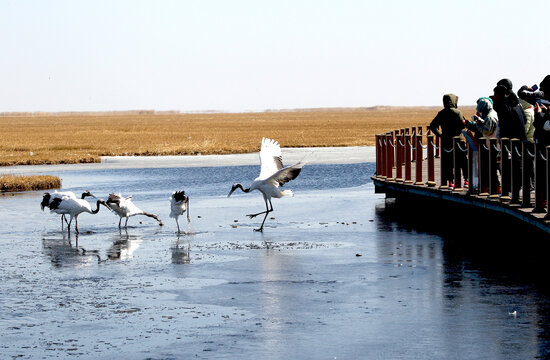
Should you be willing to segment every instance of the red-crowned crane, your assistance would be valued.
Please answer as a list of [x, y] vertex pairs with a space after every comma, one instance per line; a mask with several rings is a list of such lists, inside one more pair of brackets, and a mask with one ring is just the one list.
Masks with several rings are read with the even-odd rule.
[[153, 218], [158, 221], [160, 226], [164, 225], [161, 220], [157, 215], [145, 212], [136, 206], [132, 201], [132, 196], [124, 197], [120, 194], [111, 193], [107, 201], [106, 202], [110, 207], [120, 218], [118, 226], [121, 228], [121, 222], [122, 218], [126, 218], [124, 227], [127, 228], [128, 219], [133, 216], [140, 215], [144, 215]]
[[170, 217], [175, 218], [177, 225], [178, 229], [178, 233], [181, 233], [178, 219], [180, 215], [182, 215], [187, 211], [187, 218], [188, 224], [190, 223], [189, 206], [189, 197], [185, 195], [185, 191], [175, 191], [170, 198], [170, 202], [171, 208]]
[[81, 199], [79, 199], [68, 196], [60, 198], [58, 197], [53, 199], [49, 206], [51, 212], [56, 212], [54, 213], [69, 215], [70, 219], [68, 223], [68, 230], [70, 233], [70, 228], [73, 218], [75, 219], [75, 229], [76, 233], [79, 233], [78, 226], [78, 216], [82, 213], [98, 214], [101, 204], [108, 208], [110, 207], [101, 199], [97, 199], [96, 203], [97, 205], [96, 209], [92, 210], [91, 204], [84, 199], [89, 196], [95, 198], [95, 196], [88, 191], [86, 191], [81, 195]]
[[279, 187], [296, 178], [300, 173], [302, 168], [305, 164], [303, 162], [299, 162], [291, 166], [283, 167], [281, 151], [279, 143], [274, 140], [266, 138], [262, 138], [261, 149], [259, 154], [261, 166], [260, 174], [252, 183], [249, 188], [244, 188], [242, 184], [238, 183], [233, 185], [228, 197], [238, 188], [247, 193], [256, 190], [260, 191], [265, 199], [266, 210], [255, 214], [247, 214], [251, 219], [261, 214], [265, 214], [260, 228], [253, 230], [262, 232], [266, 218], [273, 209], [271, 198], [280, 198], [284, 196], [294, 196], [293, 190], [285, 190], [281, 191]]

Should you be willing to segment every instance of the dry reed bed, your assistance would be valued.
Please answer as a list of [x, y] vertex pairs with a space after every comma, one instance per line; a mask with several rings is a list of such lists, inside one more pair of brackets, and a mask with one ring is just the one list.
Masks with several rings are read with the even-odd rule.
[[[258, 151], [261, 137], [270, 137], [278, 140], [283, 147], [313, 147], [374, 145], [374, 135], [381, 132], [429, 123], [440, 108], [431, 107], [383, 107], [379, 108], [335, 109], [323, 109], [253, 113], [210, 113], [188, 114], [154, 113], [86, 114], [66, 114], [18, 115], [0, 116], [2, 135], [0, 139], [0, 165], [77, 163], [98, 162], [101, 156], [134, 155], [176, 155], [246, 153]], [[473, 110], [468, 108], [467, 113]]]
[[0, 192], [28, 191], [37, 190], [41, 190], [59, 188], [61, 187], [61, 180], [58, 176], [42, 175], [34, 175], [30, 176], [16, 175], [0, 175]]

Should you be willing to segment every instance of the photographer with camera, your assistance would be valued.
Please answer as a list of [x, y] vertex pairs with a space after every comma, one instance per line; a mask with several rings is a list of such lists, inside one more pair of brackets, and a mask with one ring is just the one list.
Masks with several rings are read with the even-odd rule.
[[548, 110], [548, 106], [550, 98], [550, 75], [547, 75], [540, 84], [540, 90], [535, 85], [531, 87], [522, 86], [518, 92], [519, 98], [524, 100], [534, 106], [534, 119], [533, 123], [534, 127], [534, 140], [538, 147], [543, 147], [550, 145], [550, 115]]

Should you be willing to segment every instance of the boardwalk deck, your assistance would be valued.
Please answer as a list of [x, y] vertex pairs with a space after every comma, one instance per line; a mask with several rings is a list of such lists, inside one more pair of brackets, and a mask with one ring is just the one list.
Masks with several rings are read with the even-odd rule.
[[[449, 202], [479, 208], [513, 217], [550, 235], [550, 219], [548, 219], [548, 208], [537, 209], [542, 212], [534, 212], [535, 196], [534, 192], [530, 193], [529, 206], [523, 207], [519, 204], [510, 204], [510, 197], [495, 193], [493, 195], [469, 193], [467, 187], [449, 189], [445, 186], [441, 187], [440, 174], [440, 158], [434, 158], [434, 181], [428, 185], [428, 167], [426, 163], [426, 152], [424, 149], [423, 156], [421, 178], [417, 180], [416, 163], [411, 161], [409, 181], [405, 181], [406, 168], [403, 164], [399, 173], [394, 161], [391, 167], [391, 171], [385, 170], [385, 176], [377, 175], [372, 177], [377, 193], [385, 193], [387, 198], [397, 198], [405, 196], [413, 196], [421, 198], [437, 199], [443, 202]], [[401, 179], [396, 180], [397, 174], [402, 174]]]

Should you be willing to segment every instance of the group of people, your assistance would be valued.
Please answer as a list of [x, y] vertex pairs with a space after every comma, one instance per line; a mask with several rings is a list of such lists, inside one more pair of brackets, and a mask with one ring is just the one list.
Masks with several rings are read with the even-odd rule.
[[[467, 120], [458, 109], [458, 96], [446, 93], [443, 97], [443, 108], [430, 123], [429, 127], [434, 134], [441, 138], [442, 178], [448, 184], [441, 184], [453, 187], [454, 176], [453, 165], [453, 138], [457, 136], [461, 137], [460, 145], [464, 148], [467, 139], [473, 147], [482, 137], [491, 138], [489, 137], [516, 139], [534, 144], [540, 149], [550, 145], [550, 75], [547, 75], [538, 85], [528, 86], [524, 85], [515, 94], [512, 81], [508, 79], [499, 80], [493, 90], [493, 95], [486, 97], [481, 97], [477, 100], [476, 113], [471, 120]], [[458, 167], [461, 171], [466, 185], [468, 185], [468, 174], [466, 153], [460, 151], [457, 155]]]

